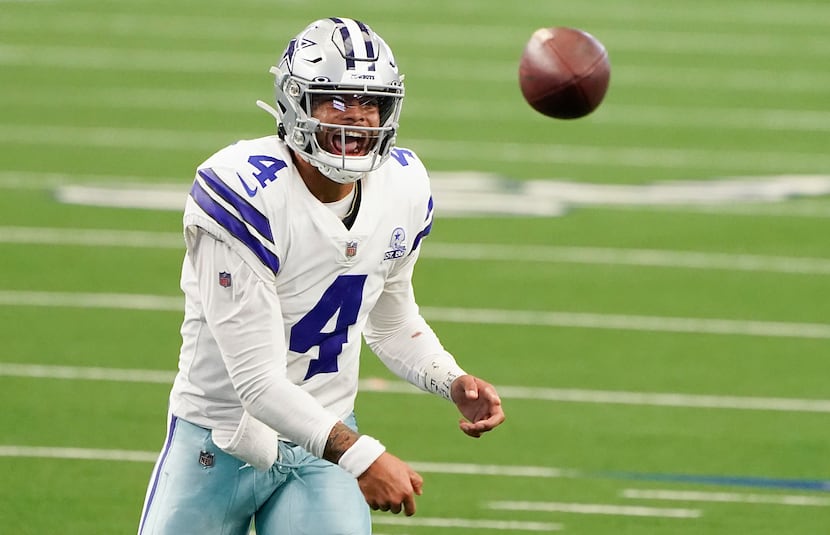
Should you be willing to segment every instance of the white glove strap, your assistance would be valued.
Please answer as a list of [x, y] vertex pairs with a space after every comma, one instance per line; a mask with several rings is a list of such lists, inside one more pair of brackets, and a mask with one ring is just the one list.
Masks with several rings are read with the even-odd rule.
[[339, 466], [356, 478], [363, 474], [373, 462], [383, 454], [386, 450], [385, 446], [377, 440], [367, 435], [361, 435], [354, 444], [343, 453], [338, 462]]

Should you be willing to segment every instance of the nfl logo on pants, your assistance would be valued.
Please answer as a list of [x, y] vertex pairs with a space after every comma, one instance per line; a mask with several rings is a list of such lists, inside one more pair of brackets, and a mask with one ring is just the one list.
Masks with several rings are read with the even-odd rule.
[[206, 468], [214, 466], [214, 461], [215, 457], [213, 453], [203, 450], [199, 454], [199, 464]]
[[227, 288], [231, 287], [232, 282], [231, 279], [231, 274], [227, 272], [219, 272], [219, 285], [222, 287]]

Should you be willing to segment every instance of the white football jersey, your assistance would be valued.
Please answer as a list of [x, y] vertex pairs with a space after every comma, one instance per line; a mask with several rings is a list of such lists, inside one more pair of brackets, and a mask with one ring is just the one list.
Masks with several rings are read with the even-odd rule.
[[[352, 412], [357, 391], [361, 334], [368, 329], [380, 347], [401, 324], [421, 325], [415, 338], [428, 331], [412, 360], [412, 350], [375, 350], [395, 372], [429, 391], [437, 386], [426, 384], [417, 359], [441, 353], [445, 363], [456, 365], [418, 314], [410, 279], [421, 241], [430, 231], [434, 209], [426, 170], [413, 151], [397, 147], [385, 164], [361, 179], [359, 211], [351, 229], [310, 193], [294, 166], [288, 148], [275, 136], [238, 142], [220, 151], [200, 165], [185, 209], [184, 222], [188, 251], [181, 278], [186, 300], [179, 370], [171, 395], [172, 414], [211, 429], [235, 430], [245, 407], [256, 418], [319, 455], [331, 425]], [[204, 232], [213, 243], [197, 254]], [[382, 312], [369, 317], [383, 294]], [[270, 392], [258, 400], [259, 391]]]

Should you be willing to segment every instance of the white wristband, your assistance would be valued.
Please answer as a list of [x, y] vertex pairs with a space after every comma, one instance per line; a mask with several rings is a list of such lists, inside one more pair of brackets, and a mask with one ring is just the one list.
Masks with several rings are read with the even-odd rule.
[[363, 474], [375, 460], [381, 456], [386, 450], [385, 446], [377, 440], [370, 436], [366, 435], [361, 435], [354, 444], [343, 453], [338, 462], [339, 466], [356, 478]]

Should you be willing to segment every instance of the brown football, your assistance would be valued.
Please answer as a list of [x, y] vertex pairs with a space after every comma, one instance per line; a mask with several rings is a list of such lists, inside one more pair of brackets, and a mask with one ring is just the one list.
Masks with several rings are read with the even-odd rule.
[[573, 119], [583, 117], [596, 109], [602, 101], [607, 91], [610, 79], [610, 65], [607, 52], [603, 44], [590, 34], [579, 29], [564, 27], [552, 27], [536, 30], [526, 45], [521, 58], [519, 69], [519, 84], [525, 100], [537, 111], [547, 116], [560, 119]]

